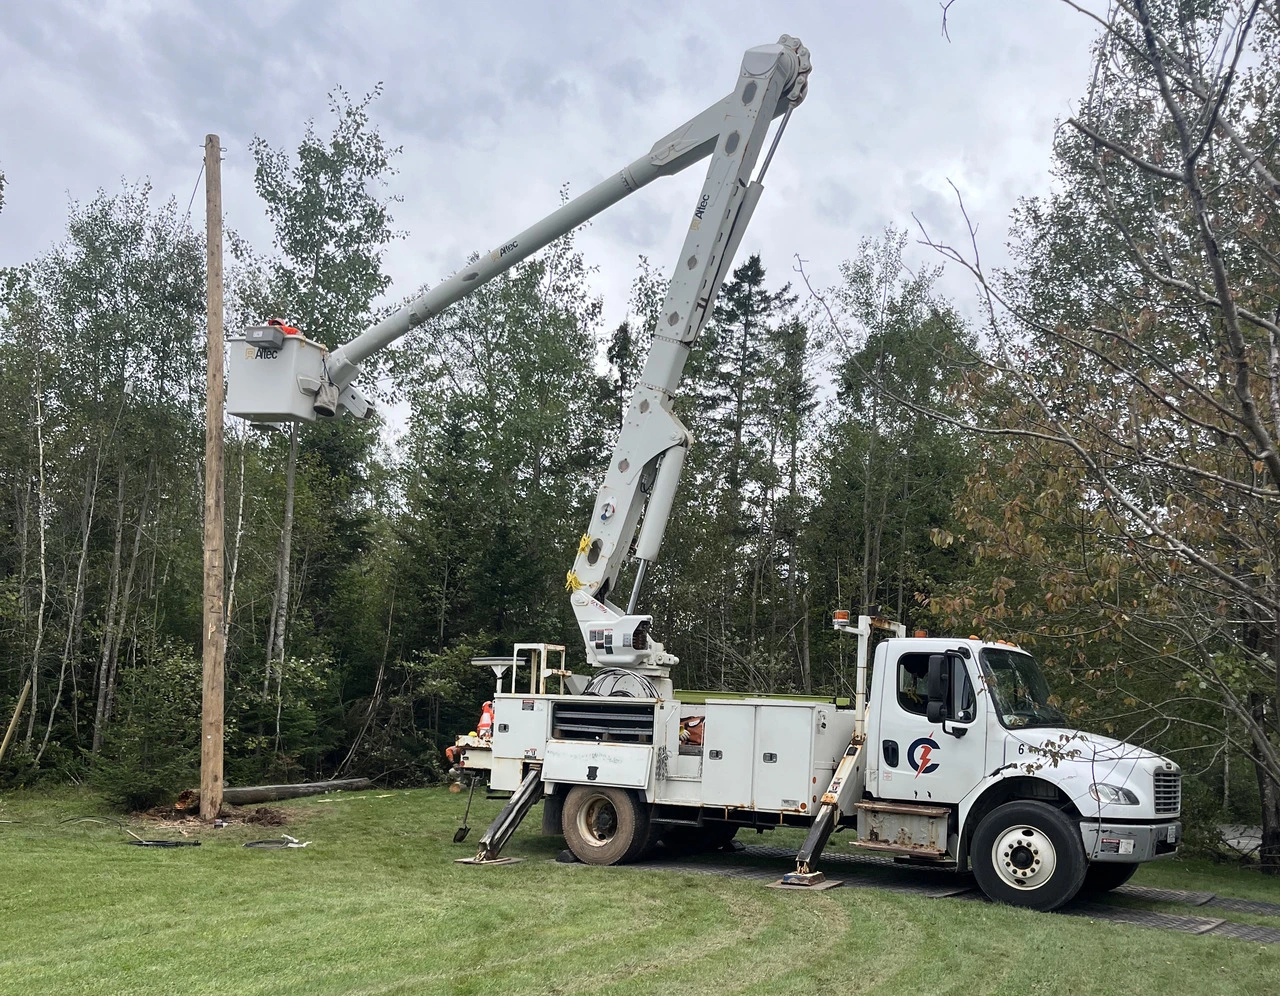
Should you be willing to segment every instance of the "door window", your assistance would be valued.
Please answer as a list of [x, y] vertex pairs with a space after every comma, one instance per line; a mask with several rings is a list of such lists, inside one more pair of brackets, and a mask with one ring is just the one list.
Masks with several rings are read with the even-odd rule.
[[952, 668], [952, 676], [950, 684], [951, 698], [948, 708], [948, 716], [957, 723], [970, 723], [975, 719], [976, 703], [974, 688], [963, 660], [957, 656], [951, 656]]
[[[900, 707], [906, 712], [923, 716], [927, 714], [928, 692], [928, 664], [930, 655], [922, 653], [909, 653], [901, 656], [897, 664], [897, 696]], [[953, 654], [947, 654], [948, 670], [944, 670], [943, 679], [948, 719], [966, 724], [974, 719], [976, 704], [973, 686], [962, 659]]]
[[899, 657], [897, 665], [897, 696], [900, 707], [907, 712], [924, 716], [927, 712], [928, 692], [928, 654], [908, 653]]

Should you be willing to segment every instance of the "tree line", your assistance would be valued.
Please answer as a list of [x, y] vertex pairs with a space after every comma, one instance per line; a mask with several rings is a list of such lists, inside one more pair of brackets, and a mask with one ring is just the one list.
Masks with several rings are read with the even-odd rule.
[[[1268, 860], [1280, 865], [1280, 596], [1277, 579], [1280, 450], [1279, 18], [1275, 2], [1136, 0], [1100, 20], [1094, 72], [1052, 147], [1053, 192], [1021, 203], [1010, 224], [1011, 267], [992, 273], [981, 264], [978, 238], [959, 246], [897, 228], [851, 240], [835, 286], [818, 288], [792, 260], [752, 255], [735, 268], [690, 363], [677, 410], [695, 437], [662, 555], [647, 579], [642, 607], [679, 661], [676, 687], [849, 695], [853, 661], [828, 622], [832, 609], [878, 605], [911, 627], [1016, 639], [1037, 653], [1075, 720], [1172, 754], [1185, 766], [1188, 809], [1202, 820], [1262, 821]], [[655, 326], [665, 286], [662, 269], [641, 258], [621, 323], [605, 328], [589, 262], [569, 235], [436, 318], [379, 361], [370, 381], [394, 423], [329, 421], [281, 432], [230, 426], [227, 448], [227, 769], [230, 783], [360, 773], [408, 784], [441, 777], [441, 746], [471, 727], [493, 678], [468, 662], [526, 640], [579, 643], [562, 584]], [[192, 780], [198, 762], [204, 325], [202, 237], [143, 181], [71, 206], [64, 239], [28, 264], [0, 271], [0, 709], [7, 720], [28, 680], [31, 697], [0, 778], [6, 784], [92, 779], [125, 804], [149, 805]], [[398, 157], [373, 120], [377, 91], [360, 98], [333, 92], [326, 131], [312, 123], [294, 151], [252, 142], [256, 188], [275, 236], [261, 254], [230, 233], [229, 328], [279, 315], [333, 348], [379, 316], [390, 285], [382, 261], [397, 232], [388, 188]], [[981, 313], [968, 317], [937, 291], [942, 263], [973, 274]], [[911, 264], [913, 239], [933, 247], [933, 265]]]

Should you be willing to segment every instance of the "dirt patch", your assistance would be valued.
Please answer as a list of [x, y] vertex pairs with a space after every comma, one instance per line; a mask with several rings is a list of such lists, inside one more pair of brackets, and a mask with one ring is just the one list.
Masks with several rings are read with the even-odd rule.
[[265, 806], [259, 806], [248, 812], [242, 809], [237, 809], [233, 811], [231, 819], [239, 819], [248, 824], [271, 827], [278, 827], [288, 825], [289, 821], [289, 814], [283, 809]]
[[133, 820], [147, 824], [148, 826], [172, 829], [198, 829], [203, 825], [195, 814], [182, 811], [171, 806], [158, 806], [146, 811], [134, 812], [131, 816]]
[[[289, 825], [291, 815], [284, 809], [269, 806], [247, 807], [236, 807], [224, 806], [219, 819], [222, 826], [249, 825], [268, 827], [279, 827]], [[177, 807], [162, 807], [132, 814], [134, 819], [151, 827], [175, 830], [185, 835], [190, 831], [213, 829], [209, 825], [202, 822], [196, 814]]]

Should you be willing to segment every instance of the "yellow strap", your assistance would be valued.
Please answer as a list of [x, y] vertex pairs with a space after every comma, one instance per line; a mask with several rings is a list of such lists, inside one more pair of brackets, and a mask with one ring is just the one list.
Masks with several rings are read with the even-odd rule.
[[571, 592], [575, 592], [583, 587], [583, 585], [574, 570], [569, 570], [566, 575], [565, 590]]
[[581, 537], [579, 542], [577, 551], [579, 555], [587, 553], [589, 549], [591, 540], [589, 534], [584, 533]]

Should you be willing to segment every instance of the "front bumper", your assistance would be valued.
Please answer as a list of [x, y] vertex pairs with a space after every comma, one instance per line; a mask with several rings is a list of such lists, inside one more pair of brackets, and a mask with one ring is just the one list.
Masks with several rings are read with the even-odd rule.
[[1086, 857], [1091, 861], [1129, 863], [1140, 863], [1174, 853], [1182, 839], [1182, 826], [1177, 820], [1151, 824], [1121, 824], [1095, 821], [1081, 821], [1080, 828]]

